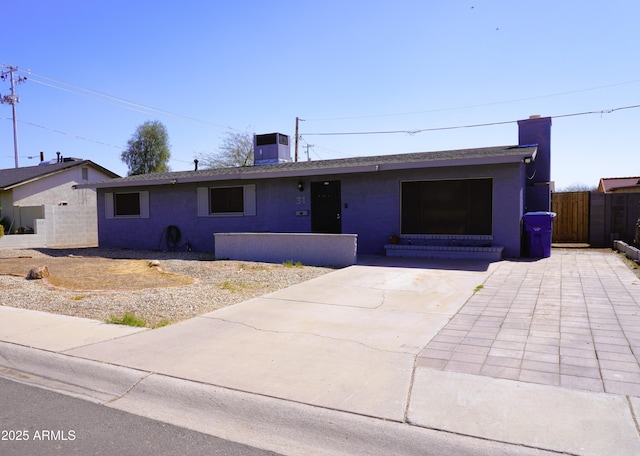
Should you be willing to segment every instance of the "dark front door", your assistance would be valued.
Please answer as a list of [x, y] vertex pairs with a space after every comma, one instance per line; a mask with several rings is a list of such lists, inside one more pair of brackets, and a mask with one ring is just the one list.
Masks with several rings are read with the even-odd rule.
[[318, 233], [332, 233], [339, 234], [342, 232], [341, 215], [341, 192], [340, 181], [324, 181], [320, 182], [311, 182], [311, 213], [312, 231]]

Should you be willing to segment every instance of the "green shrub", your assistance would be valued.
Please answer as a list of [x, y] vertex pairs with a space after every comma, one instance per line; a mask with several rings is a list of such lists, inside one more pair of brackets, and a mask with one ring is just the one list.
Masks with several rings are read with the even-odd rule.
[[288, 260], [284, 262], [283, 261], [283, 266], [290, 268], [294, 267], [298, 268], [302, 268], [303, 266], [301, 262], [299, 261], [295, 262], [295, 264], [293, 260]]
[[113, 316], [106, 320], [107, 323], [113, 324], [126, 325], [136, 327], [146, 327], [146, 321], [142, 319], [138, 319], [134, 314], [127, 312], [120, 318]]
[[243, 291], [249, 287], [249, 285], [247, 282], [239, 281], [230, 281], [229, 280], [220, 284], [220, 289], [221, 288], [228, 291], [232, 293], [242, 292]]

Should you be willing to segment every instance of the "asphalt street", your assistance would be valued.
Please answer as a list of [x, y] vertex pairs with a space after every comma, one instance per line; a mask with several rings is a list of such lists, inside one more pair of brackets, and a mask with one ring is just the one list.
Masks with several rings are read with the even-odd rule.
[[217, 455], [256, 456], [277, 454], [146, 418], [46, 390], [0, 378], [0, 454], [4, 456], [83, 455], [162, 456], [179, 454], [192, 456]]

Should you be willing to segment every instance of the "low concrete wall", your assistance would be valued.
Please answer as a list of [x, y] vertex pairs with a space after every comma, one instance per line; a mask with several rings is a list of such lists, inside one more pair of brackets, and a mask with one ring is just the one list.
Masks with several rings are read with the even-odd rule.
[[626, 255], [630, 259], [640, 263], [640, 249], [639, 249], [624, 242], [617, 239], [614, 243], [614, 249]]
[[214, 237], [215, 243], [215, 256], [219, 259], [225, 259], [279, 263], [290, 260], [307, 265], [326, 266], [346, 266], [355, 264], [357, 259], [357, 234], [278, 233], [215, 233]]
[[0, 237], [0, 249], [24, 249], [43, 248], [47, 247], [46, 237], [41, 234], [15, 234], [13, 235], [7, 235]]

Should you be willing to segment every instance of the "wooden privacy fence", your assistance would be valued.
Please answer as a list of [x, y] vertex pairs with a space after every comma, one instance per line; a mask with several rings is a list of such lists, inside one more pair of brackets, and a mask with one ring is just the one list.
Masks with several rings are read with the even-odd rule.
[[562, 193], [552, 193], [551, 210], [557, 214], [553, 222], [552, 242], [575, 243], [589, 243], [590, 192], [564, 192]]

